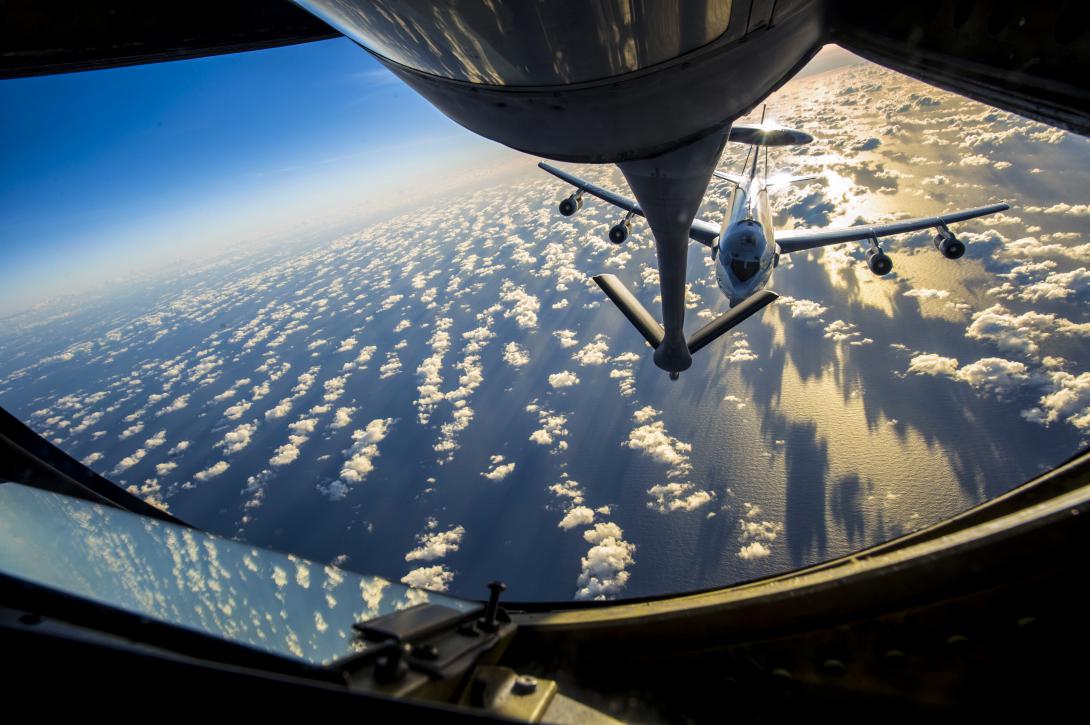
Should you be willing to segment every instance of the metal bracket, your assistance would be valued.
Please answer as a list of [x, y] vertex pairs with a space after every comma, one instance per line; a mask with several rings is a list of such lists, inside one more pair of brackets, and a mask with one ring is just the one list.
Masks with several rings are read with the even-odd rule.
[[396, 695], [419, 694], [422, 689], [445, 689], [463, 676], [467, 669], [479, 664], [481, 659], [493, 659], [490, 653], [501, 652], [517, 628], [498, 604], [499, 595], [505, 588], [501, 582], [492, 582], [488, 604], [463, 611], [432, 603], [424, 603], [353, 625], [363, 640], [361, 651], [355, 656], [338, 664], [336, 669], [355, 685]]

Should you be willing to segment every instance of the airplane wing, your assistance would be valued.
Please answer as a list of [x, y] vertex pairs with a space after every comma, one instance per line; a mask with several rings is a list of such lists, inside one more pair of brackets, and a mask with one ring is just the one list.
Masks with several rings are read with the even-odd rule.
[[[815, 175], [795, 176], [785, 175], [780, 175], [769, 178], [764, 185], [770, 189], [788, 184], [812, 180], [819, 177]], [[739, 187], [743, 187], [746, 183], [746, 177], [717, 170], [713, 172], [713, 176], [720, 179], [725, 180]]]
[[879, 225], [862, 225], [838, 228], [811, 230], [786, 230], [775, 233], [775, 240], [782, 253], [791, 253], [851, 241], [856, 241], [905, 233], [936, 227], [980, 217], [1004, 211], [1010, 208], [1005, 202], [991, 205], [948, 213], [933, 217], [922, 217]]
[[[538, 162], [540, 168], [583, 191], [622, 209], [640, 216], [644, 215], [638, 204], [633, 200], [605, 189], [543, 162]], [[692, 224], [689, 234], [690, 238], [708, 247], [713, 247], [719, 235], [719, 226], [708, 222], [697, 219]]]

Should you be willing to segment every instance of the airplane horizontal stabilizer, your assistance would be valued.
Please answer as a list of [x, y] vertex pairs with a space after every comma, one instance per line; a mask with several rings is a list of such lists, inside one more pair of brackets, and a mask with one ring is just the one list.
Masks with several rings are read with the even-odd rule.
[[768, 290], [761, 290], [718, 317], [693, 334], [688, 340], [687, 344], [690, 354], [695, 353], [778, 298], [777, 294]]
[[800, 176], [780, 175], [769, 178], [766, 182], [766, 188], [774, 188], [790, 184], [813, 180], [819, 177], [816, 175], [804, 175]]
[[725, 180], [738, 186], [744, 186], [747, 180], [744, 176], [728, 173], [717, 170], [713, 172], [713, 176], [717, 178]]
[[729, 133], [729, 141], [760, 146], [783, 146], [804, 145], [813, 141], [813, 136], [803, 131], [787, 128], [774, 123], [763, 123], [750, 125], [744, 124], [734, 124]]
[[636, 328], [652, 348], [658, 348], [664, 337], [664, 330], [655, 319], [639, 301], [615, 275], [609, 274], [603, 274], [592, 277], [598, 285]]

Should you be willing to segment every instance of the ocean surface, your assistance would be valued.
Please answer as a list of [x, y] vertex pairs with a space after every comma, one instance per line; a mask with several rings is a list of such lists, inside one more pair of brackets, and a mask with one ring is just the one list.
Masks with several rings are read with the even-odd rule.
[[[245, 250], [78, 298], [65, 298], [0, 320], [0, 404], [99, 472], [202, 529], [345, 568], [454, 594], [483, 598], [489, 580], [504, 579], [511, 601], [619, 598], [695, 590], [765, 576], [835, 557], [945, 519], [1054, 466], [1085, 446], [1090, 425], [1089, 207], [1079, 192], [1090, 184], [1090, 142], [946, 93], [874, 66], [856, 65], [793, 81], [768, 101], [769, 116], [817, 136], [809, 147], [772, 152], [770, 170], [820, 176], [777, 192], [772, 201], [778, 228], [876, 222], [1007, 200], [1011, 211], [955, 226], [969, 250], [959, 262], [942, 259], [926, 233], [888, 239], [895, 273], [883, 279], [869, 274], [858, 243], [784, 257], [770, 284], [783, 298], [701, 353], [676, 383], [654, 367], [647, 346], [589, 279], [598, 272], [616, 273], [652, 311], [657, 309], [657, 276], [650, 233], [640, 221], [625, 246], [609, 245], [605, 235], [622, 213], [593, 199], [572, 219], [555, 211], [568, 190], [528, 162], [517, 174], [343, 233]], [[725, 309], [706, 249], [694, 244], [689, 257], [691, 330]], [[729, 185], [714, 181], [699, 216], [717, 223], [728, 205]], [[567, 166], [585, 178], [628, 193], [615, 168]], [[720, 168], [738, 170], [747, 149], [729, 148]]]

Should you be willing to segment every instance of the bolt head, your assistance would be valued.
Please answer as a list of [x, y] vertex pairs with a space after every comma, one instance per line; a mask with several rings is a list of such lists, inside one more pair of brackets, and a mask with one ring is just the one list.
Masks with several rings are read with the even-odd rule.
[[538, 684], [537, 679], [528, 675], [519, 675], [516, 679], [512, 686], [512, 692], [517, 695], [529, 695], [536, 691]]

